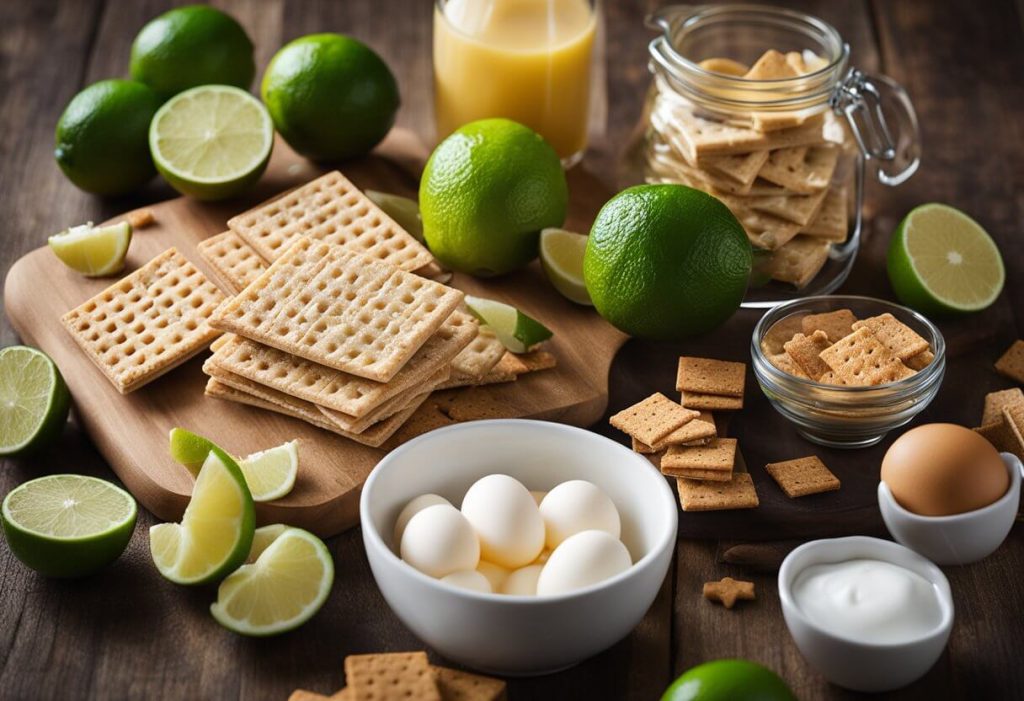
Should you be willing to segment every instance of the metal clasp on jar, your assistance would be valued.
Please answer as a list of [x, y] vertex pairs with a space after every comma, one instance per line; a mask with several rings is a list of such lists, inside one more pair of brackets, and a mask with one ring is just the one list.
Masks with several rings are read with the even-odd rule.
[[836, 113], [844, 116], [852, 134], [866, 161], [875, 163], [878, 180], [888, 186], [900, 185], [915, 173], [920, 163], [920, 144], [917, 117], [906, 91], [896, 83], [884, 76], [869, 76], [855, 68], [851, 68], [832, 94], [829, 104]]

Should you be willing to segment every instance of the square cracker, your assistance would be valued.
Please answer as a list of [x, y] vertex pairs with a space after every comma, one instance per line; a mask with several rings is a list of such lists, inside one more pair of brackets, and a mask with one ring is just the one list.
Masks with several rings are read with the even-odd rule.
[[743, 397], [732, 397], [685, 391], [681, 391], [681, 405], [689, 409], [698, 410], [708, 410], [712, 411], [721, 410], [738, 410], [743, 408]]
[[829, 491], [834, 491], [840, 489], [840, 481], [824, 464], [816, 455], [782, 462], [767, 464], [765, 469], [769, 474], [779, 485], [789, 498], [794, 498]]
[[755, 179], [760, 169], [769, 157], [769, 151], [761, 150], [748, 153], [714, 157], [709, 157], [702, 162], [701, 167], [728, 177], [740, 184], [749, 187]]
[[776, 250], [800, 234], [801, 226], [792, 222], [786, 221], [775, 216], [737, 207], [732, 210], [743, 227], [751, 244], [756, 247], [768, 250]]
[[174, 248], [170, 248], [130, 274], [64, 315], [60, 320], [76, 342], [121, 394], [127, 394], [180, 365], [204, 349], [220, 333], [209, 325], [208, 320], [224, 299], [223, 294], [205, 275]]
[[301, 238], [238, 296], [220, 307], [211, 320], [212, 327], [229, 331], [329, 367], [380, 382], [388, 382], [424, 344], [461, 303], [464, 293], [334, 245]]
[[700, 393], [739, 397], [743, 397], [746, 368], [744, 363], [713, 359], [683, 356], [679, 358], [677, 372], [676, 389]]
[[764, 267], [764, 271], [772, 279], [793, 284], [798, 289], [802, 289], [810, 283], [826, 263], [831, 246], [829, 242], [812, 237], [799, 235], [774, 251]]
[[211, 362], [226, 370], [300, 399], [358, 418], [366, 415], [391, 398], [425, 381], [440, 369], [448, 365], [458, 352], [470, 342], [476, 331], [476, 322], [467, 314], [455, 312], [388, 383], [383, 383], [355, 376], [235, 335], [229, 335], [226, 342], [214, 352]]
[[427, 265], [435, 260], [429, 251], [372, 202], [338, 171], [332, 171], [276, 199], [230, 219], [227, 225], [268, 262], [274, 261], [302, 236], [342, 246], [411, 272]]
[[518, 354], [506, 352], [493, 369], [499, 372], [510, 372], [518, 376], [524, 374], [554, 368], [558, 361], [553, 354], [543, 350], [535, 350], [526, 353]]
[[249, 245], [236, 234], [230, 230], [206, 239], [197, 245], [197, 250], [200, 255], [211, 267], [219, 280], [223, 281], [225, 291], [235, 295], [242, 290], [266, 269], [266, 263]]
[[915, 373], [908, 368], [893, 354], [865, 327], [861, 327], [820, 353], [821, 359], [848, 385], [870, 386], [896, 382]]
[[506, 683], [502, 680], [443, 667], [434, 666], [437, 686], [444, 701], [503, 701], [506, 697]]
[[610, 417], [609, 424], [648, 445], [653, 445], [683, 425], [699, 416], [699, 412], [687, 409], [660, 393], [656, 393]]
[[885, 313], [880, 315], [863, 319], [852, 324], [852, 330], [867, 328], [890, 352], [901, 360], [905, 360], [918, 354], [930, 349], [929, 342], [890, 313]]
[[460, 351], [452, 361], [452, 368], [453, 372], [476, 378], [481, 378], [496, 366], [505, 354], [505, 348], [489, 328], [480, 327], [476, 337], [464, 348]]
[[[693, 480], [723, 482], [729, 482], [733, 476], [732, 470], [720, 470], [702, 469], [678, 468], [664, 474], [670, 474], [677, 478], [683, 478]], [[663, 464], [664, 458], [663, 455], [661, 464]]]
[[744, 198], [743, 204], [749, 209], [754, 211], [772, 215], [781, 219], [795, 223], [802, 227], [808, 225], [814, 218], [823, 204], [827, 191], [823, 190], [814, 194], [796, 194], [752, 196]]
[[1024, 341], [1020, 340], [1016, 340], [1011, 346], [995, 363], [995, 369], [1001, 374], [1019, 383], [1024, 384]]
[[698, 481], [681, 478], [677, 479], [677, 489], [683, 511], [705, 511], [756, 508], [760, 503], [750, 474], [745, 472], [736, 472], [729, 482]]
[[911, 369], [917, 371], [922, 370], [933, 362], [935, 357], [931, 350], [925, 350], [905, 360], [904, 364]]
[[675, 125], [684, 154], [690, 163], [703, 167], [703, 159], [710, 156], [745, 154], [752, 151], [760, 151], [819, 143], [824, 140], [822, 123], [816, 120], [803, 125], [771, 132], [764, 132], [750, 128], [732, 125], [698, 116], [689, 110], [680, 109]]
[[348, 655], [344, 664], [347, 683], [354, 701], [408, 701], [412, 699], [419, 701], [441, 701], [434, 670], [430, 666], [425, 652], [405, 652], [380, 654]]
[[833, 187], [828, 192], [817, 213], [808, 224], [800, 229], [801, 234], [836, 243], [845, 242], [848, 237], [849, 224], [847, 208], [848, 204], [848, 196], [845, 188]]
[[686, 423], [673, 431], [650, 447], [653, 453], [674, 445], [687, 445], [702, 444], [716, 437], [717, 431], [714, 421], [703, 418], [708, 412], [701, 412], [700, 416]]
[[1009, 421], [1000, 416], [1000, 420], [971, 429], [991, 443], [999, 452], [1010, 452], [1024, 460], [1024, 442], [1019, 440], [1019, 432], [1014, 431]]
[[988, 393], [985, 398], [984, 408], [982, 422], [982, 426], [1003, 420], [1003, 415], [1002, 410], [1007, 407], [1018, 406], [1024, 406], [1024, 392], [1019, 388], [1012, 388], [1010, 389]]
[[807, 377], [816, 381], [822, 377], [831, 368], [820, 358], [820, 353], [832, 345], [826, 332], [818, 330], [813, 332], [810, 336], [806, 336], [802, 333], [797, 334], [789, 341], [784, 344], [785, 352], [801, 369]]
[[854, 330], [852, 326], [858, 320], [851, 310], [844, 308], [829, 312], [806, 315], [801, 321], [803, 333], [808, 336], [812, 335], [815, 331], [820, 330], [825, 333], [830, 344], [835, 342], [848, 335]]
[[798, 149], [785, 149], [773, 152], [758, 173], [758, 177], [783, 187], [794, 193], [809, 194], [818, 193], [829, 186], [838, 161], [839, 149], [834, 146], [820, 146], [802, 147]]
[[738, 440], [731, 438], [719, 438], [704, 446], [694, 446], [690, 447], [674, 445], [669, 446], [661, 462], [661, 469], [664, 474], [675, 475], [677, 470], [682, 469], [714, 470], [732, 472], [735, 462]]

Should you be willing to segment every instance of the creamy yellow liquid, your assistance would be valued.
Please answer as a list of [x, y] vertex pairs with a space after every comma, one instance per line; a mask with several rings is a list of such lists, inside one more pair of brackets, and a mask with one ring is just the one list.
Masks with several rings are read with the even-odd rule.
[[435, 99], [435, 111], [439, 140], [467, 122], [501, 116], [523, 123], [541, 134], [564, 159], [582, 151], [586, 145], [590, 76], [590, 58], [596, 30], [596, 16], [587, 0], [450, 0], [442, 10], [435, 9], [433, 47]]

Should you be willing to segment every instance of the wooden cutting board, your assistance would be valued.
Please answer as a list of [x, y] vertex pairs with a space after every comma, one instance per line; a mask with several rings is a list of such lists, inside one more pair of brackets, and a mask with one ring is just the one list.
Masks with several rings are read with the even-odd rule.
[[[109, 285], [111, 280], [89, 280], [66, 268], [45, 246], [24, 256], [11, 267], [5, 282], [6, 313], [25, 342], [42, 349], [54, 359], [70, 387], [78, 417], [119, 478], [145, 507], [163, 520], [179, 520], [193, 488], [190, 474], [168, 457], [168, 431], [178, 425], [210, 437], [233, 454], [244, 454], [299, 438], [300, 470], [294, 490], [282, 500], [256, 506], [259, 524], [285, 522], [329, 537], [357, 524], [359, 488], [385, 452], [363, 446], [278, 414], [204, 397], [205, 376], [200, 369], [207, 352], [128, 396], [121, 396], [72, 340], [59, 321], [63, 314]], [[552, 288], [536, 262], [525, 270], [497, 280], [482, 281], [459, 275], [451, 284], [469, 293], [507, 301], [542, 321], [555, 332], [551, 346], [559, 367], [508, 384], [482, 388], [496, 400], [514, 408], [517, 416], [548, 419], [583, 426], [594, 423], [606, 408], [610, 362], [626, 338], [588, 308], [569, 303]], [[172, 245], [209, 275], [210, 271], [194, 247], [201, 240], [226, 229], [226, 219], [262, 200], [321, 174], [279, 140], [267, 171], [254, 192], [244, 200], [207, 204], [180, 198], [152, 206], [156, 224], [137, 231], [129, 251], [127, 271], [132, 271]], [[343, 166], [343, 171], [358, 187], [415, 196], [419, 173], [428, 153], [411, 133], [395, 129], [370, 158]], [[569, 175], [573, 203], [567, 227], [587, 232], [597, 211], [610, 194], [597, 180], [578, 168]]]

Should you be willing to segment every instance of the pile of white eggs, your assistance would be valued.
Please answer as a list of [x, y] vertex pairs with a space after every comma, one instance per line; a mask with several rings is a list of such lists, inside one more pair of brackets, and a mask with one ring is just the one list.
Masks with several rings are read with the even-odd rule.
[[526, 596], [550, 596], [566, 593], [600, 582], [628, 569], [633, 564], [626, 546], [620, 541], [621, 521], [616, 506], [604, 491], [586, 480], [565, 481], [547, 492], [530, 492], [521, 482], [504, 474], [492, 474], [478, 480], [467, 490], [459, 509], [437, 494], [424, 494], [410, 501], [398, 515], [394, 536], [403, 560], [421, 572], [453, 586], [481, 592]]

